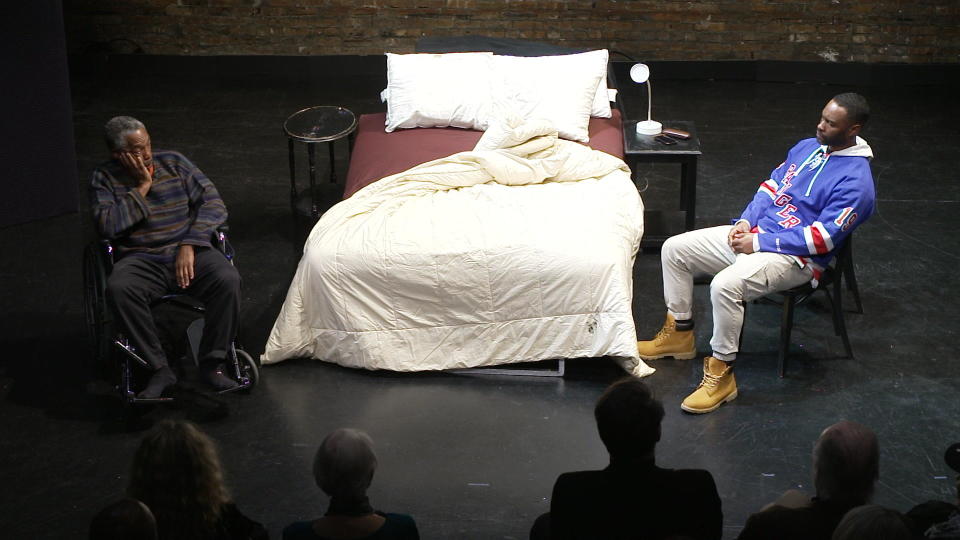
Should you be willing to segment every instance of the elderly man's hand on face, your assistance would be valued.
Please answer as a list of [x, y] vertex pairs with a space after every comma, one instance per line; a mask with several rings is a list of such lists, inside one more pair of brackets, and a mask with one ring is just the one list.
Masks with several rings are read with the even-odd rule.
[[152, 174], [139, 155], [124, 151], [117, 154], [118, 159], [124, 168], [137, 185], [137, 189], [142, 196], [146, 196], [152, 186]]

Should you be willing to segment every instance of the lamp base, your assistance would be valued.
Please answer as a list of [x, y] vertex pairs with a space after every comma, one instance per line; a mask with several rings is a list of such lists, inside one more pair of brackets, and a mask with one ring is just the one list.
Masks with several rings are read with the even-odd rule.
[[662, 123], [651, 120], [644, 120], [646, 121], [641, 121], [636, 124], [636, 130], [637, 134], [648, 135], [659, 135], [662, 131]]

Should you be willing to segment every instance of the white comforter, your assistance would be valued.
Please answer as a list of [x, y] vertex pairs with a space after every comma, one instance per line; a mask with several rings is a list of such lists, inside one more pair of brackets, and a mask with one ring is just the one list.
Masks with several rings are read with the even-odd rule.
[[474, 150], [423, 164], [375, 182], [327, 211], [311, 232], [295, 276], [261, 358], [266, 365], [294, 357], [311, 357], [356, 368], [414, 371], [472, 367], [555, 358], [614, 356], [637, 377], [654, 372], [637, 357], [636, 336], [631, 307], [633, 262], [643, 231], [642, 202], [623, 161], [579, 144], [558, 139], [555, 130], [543, 123], [513, 121], [514, 126], [491, 127]]

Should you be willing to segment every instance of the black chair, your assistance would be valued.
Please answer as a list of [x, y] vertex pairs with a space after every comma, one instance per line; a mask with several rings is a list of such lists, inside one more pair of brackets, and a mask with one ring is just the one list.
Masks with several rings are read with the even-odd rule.
[[[88, 337], [91, 348], [91, 356], [96, 366], [106, 366], [113, 370], [115, 364], [120, 370], [117, 388], [125, 404], [173, 401], [168, 397], [149, 399], [138, 398], [134, 389], [136, 376], [135, 367], [148, 368], [147, 362], [142, 359], [126, 337], [114, 327], [113, 318], [106, 301], [106, 286], [114, 261], [112, 244], [106, 239], [91, 241], [85, 248], [83, 262], [84, 286], [84, 307]], [[228, 348], [226, 374], [238, 382], [238, 386], [219, 392], [249, 391], [259, 382], [259, 364], [233, 341]], [[185, 294], [167, 294], [153, 303], [151, 309], [165, 304], [194, 313], [198, 318], [203, 316], [204, 308], [202, 304]], [[223, 253], [233, 265], [234, 252], [226, 237], [226, 228], [215, 231], [212, 245]]]
[[854, 356], [846, 328], [842, 303], [844, 278], [855, 300], [858, 313], [862, 313], [862, 306], [855, 276], [853, 272], [852, 249], [852, 234], [846, 240], [838, 251], [834, 261], [821, 275], [817, 288], [808, 283], [777, 293], [782, 299], [782, 307], [778, 367], [779, 376], [784, 377], [792, 330], [795, 307], [810, 298], [818, 291], [823, 291], [830, 304], [835, 334], [841, 337], [847, 358], [853, 358]]
[[853, 261], [853, 256], [852, 235], [847, 240], [847, 245], [846, 247], [849, 251], [846, 258], [846, 262], [843, 271], [844, 280], [847, 288], [851, 293], [857, 308], [852, 312], [859, 314], [863, 314], [863, 308], [856, 278], [855, 269]]

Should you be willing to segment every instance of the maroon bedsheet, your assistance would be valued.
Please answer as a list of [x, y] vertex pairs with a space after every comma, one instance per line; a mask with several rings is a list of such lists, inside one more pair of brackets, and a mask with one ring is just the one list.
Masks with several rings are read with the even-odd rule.
[[[397, 130], [391, 133], [384, 132], [385, 113], [360, 115], [344, 191], [345, 199], [363, 187], [382, 178], [408, 169], [416, 165], [444, 157], [458, 152], [471, 150], [480, 139], [482, 132], [457, 128], [418, 128]], [[623, 159], [622, 125], [620, 112], [614, 108], [612, 118], [591, 118], [589, 125], [589, 146]]]

